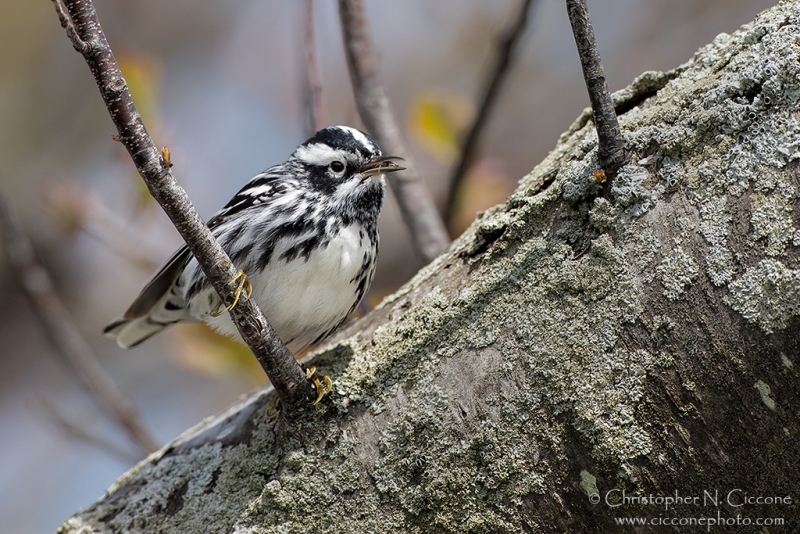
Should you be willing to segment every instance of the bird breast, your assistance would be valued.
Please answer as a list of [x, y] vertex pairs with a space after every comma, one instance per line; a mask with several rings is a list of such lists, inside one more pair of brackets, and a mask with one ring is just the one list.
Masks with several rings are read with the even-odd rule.
[[[368, 287], [374, 272], [374, 262], [378, 244], [371, 240], [361, 225], [350, 224], [329, 235], [326, 244], [322, 244], [306, 255], [293, 256], [291, 260], [280, 257], [287, 248], [287, 244], [278, 244], [267, 269], [249, 275], [253, 288], [253, 297], [280, 338], [286, 343], [299, 338], [314, 338], [337, 326], [346, 316], [360, 299], [359, 288]], [[206, 319], [212, 326], [225, 333], [235, 334], [235, 328], [226, 313], [222, 317]]]

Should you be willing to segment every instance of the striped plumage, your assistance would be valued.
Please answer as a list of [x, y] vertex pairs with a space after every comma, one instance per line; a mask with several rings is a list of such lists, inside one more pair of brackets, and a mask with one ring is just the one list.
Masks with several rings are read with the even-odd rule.
[[[383, 173], [401, 169], [392, 162], [399, 158], [383, 157], [376, 143], [367, 135], [353, 128], [338, 126], [321, 130], [295, 150], [286, 162], [268, 169], [251, 180], [207, 225], [237, 267], [246, 273], [253, 288], [253, 297], [280, 338], [296, 350], [329, 336], [355, 308], [363, 297], [373, 278], [378, 250], [378, 220], [384, 197]], [[175, 323], [204, 321], [222, 333], [240, 337], [227, 312], [215, 318], [212, 313], [220, 300], [184, 244], [153, 277], [123, 316], [106, 327], [105, 332], [125, 348], [133, 347]]]

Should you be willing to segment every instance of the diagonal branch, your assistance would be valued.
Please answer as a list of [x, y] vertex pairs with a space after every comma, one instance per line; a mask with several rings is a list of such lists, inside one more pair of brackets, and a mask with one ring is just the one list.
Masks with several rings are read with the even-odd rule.
[[598, 163], [610, 180], [627, 160], [626, 142], [621, 133], [614, 107], [607, 85], [587, 7], [586, 0], [566, 0], [567, 10], [575, 39], [591, 104], [598, 140]]
[[56, 293], [48, 273], [37, 260], [33, 247], [10, 208], [4, 195], [0, 191], [0, 232], [9, 261], [44, 330], [56, 351], [81, 384], [89, 393], [102, 410], [125, 431], [131, 440], [146, 454], [158, 450], [158, 444], [142, 423], [139, 414], [127, 398], [121, 394], [113, 380], [103, 369], [89, 345], [76, 327], [68, 311]]
[[130, 225], [90, 193], [84, 190], [76, 183], [66, 183], [64, 184], [51, 184], [43, 197], [45, 205], [67, 233], [82, 232], [119, 256], [128, 260], [131, 264], [144, 271], [151, 273], [160, 266], [162, 255], [140, 236], [131, 231]]
[[399, 128], [391, 111], [389, 101], [384, 88], [380, 81], [373, 60], [375, 53], [366, 18], [363, 0], [339, 0], [339, 11], [343, 34], [344, 45], [357, 108], [363, 122], [386, 153], [403, 157], [406, 171], [388, 174], [387, 178], [397, 200], [404, 221], [410, 232], [414, 247], [418, 255], [428, 263], [449, 247], [449, 238], [444, 224], [428, 191], [420, 178], [401, 138]]
[[36, 403], [34, 406], [39, 409], [42, 415], [61, 432], [68, 437], [103, 450], [116, 457], [123, 462], [130, 464], [134, 464], [140, 461], [140, 457], [126, 450], [110, 440], [105, 435], [98, 433], [92, 433], [80, 423], [72, 421], [60, 412], [56, 405], [42, 395], [36, 395], [35, 399]]
[[517, 16], [513, 19], [512, 24], [498, 39], [498, 50], [496, 60], [492, 67], [486, 80], [478, 112], [462, 146], [460, 158], [450, 179], [448, 193], [444, 213], [444, 221], [450, 221], [453, 215], [458, 191], [469, 168], [473, 164], [477, 146], [481, 134], [502, 86], [509, 72], [518, 45], [527, 26], [530, 9], [533, 0], [521, 0]]
[[[151, 139], [133, 102], [127, 85], [101, 27], [92, 0], [62, 0], [53, 0], [61, 22], [76, 49], [81, 52], [93, 75], [112, 119], [118, 131], [118, 139], [126, 148], [150, 192], [171, 220], [224, 303], [234, 302], [234, 286], [229, 284], [238, 274], [229, 258], [217, 242], [191, 203], [186, 193], [174, 177], [170, 168]], [[229, 313], [243, 340], [248, 344], [280, 396], [283, 408], [281, 413], [286, 417], [314, 396], [304, 371], [275, 333], [252, 299], [239, 302]]]

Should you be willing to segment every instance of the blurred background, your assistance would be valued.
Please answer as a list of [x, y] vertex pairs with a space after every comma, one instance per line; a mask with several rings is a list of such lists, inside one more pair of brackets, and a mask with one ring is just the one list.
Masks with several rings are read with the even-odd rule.
[[[0, 184], [78, 327], [160, 445], [206, 417], [215, 414], [266, 379], [248, 351], [195, 326], [175, 328], [132, 351], [123, 351], [100, 334], [103, 326], [126, 308], [152, 273], [180, 243], [180, 237], [147, 194], [122, 146], [111, 139], [114, 129], [83, 59], [71, 48], [49, 0], [4, 0], [0, 11]], [[256, 173], [285, 159], [308, 135], [304, 95], [304, 2], [265, 0], [212, 1], [208, 0], [96, 0], [100, 19], [156, 145], [169, 145], [176, 176], [207, 219]], [[87, 507], [143, 455], [103, 413], [54, 352], [0, 249], [0, 512], [4, 531], [12, 533], [50, 532], [79, 507]], [[459, 142], [473, 117], [500, 35], [517, 16], [519, 0], [365, 1], [379, 58], [379, 69], [416, 164], [441, 205]], [[518, 53], [481, 138], [478, 156], [461, 191], [450, 227], [456, 235], [470, 223], [476, 212], [504, 200], [518, 180], [548, 153], [559, 136], [588, 103], [563, 0], [535, 0]], [[642, 71], [673, 69], [721, 32], [732, 32], [775, 0], [595, 0], [589, 3], [610, 89], [621, 89]], [[359, 126], [344, 56], [335, 0], [315, 1], [316, 52], [321, 72], [326, 123]], [[369, 299], [373, 305], [412, 276], [419, 267], [392, 199], [381, 220], [381, 259]]]

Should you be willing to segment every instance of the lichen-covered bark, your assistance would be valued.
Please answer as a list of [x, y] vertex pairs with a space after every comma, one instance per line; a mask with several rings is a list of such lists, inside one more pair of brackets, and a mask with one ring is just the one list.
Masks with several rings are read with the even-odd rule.
[[[486, 212], [449, 250], [366, 318], [319, 353], [314, 363], [334, 379], [334, 393], [280, 437], [268, 415], [269, 392], [258, 392], [220, 416], [204, 422], [121, 477], [95, 505], [69, 519], [59, 532], [493, 532], [624, 531], [613, 518], [627, 516], [783, 517], [790, 532], [798, 522], [796, 478], [800, 470], [798, 374], [794, 367], [800, 350], [800, 227], [797, 213], [800, 182], [800, 3], [784, 2], [732, 35], [721, 35], [686, 64], [670, 73], [646, 73], [615, 97], [621, 125], [635, 155], [606, 192], [595, 182], [597, 143], [588, 111], [562, 136], [553, 152], [525, 178], [506, 204]], [[704, 508], [592, 504], [591, 495], [605, 497], [614, 488], [632, 495], [697, 495], [741, 489], [750, 495], [793, 496], [793, 505]]]

